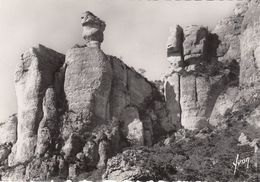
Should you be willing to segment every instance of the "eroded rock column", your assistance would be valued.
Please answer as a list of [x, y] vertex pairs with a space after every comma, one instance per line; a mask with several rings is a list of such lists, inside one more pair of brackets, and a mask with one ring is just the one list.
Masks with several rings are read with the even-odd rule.
[[179, 128], [182, 126], [185, 128], [193, 130], [205, 127], [208, 123], [208, 119], [210, 116], [217, 98], [221, 91], [225, 89], [225, 84], [229, 81], [228, 76], [229, 72], [223, 69], [222, 63], [219, 63], [216, 57], [216, 50], [218, 46], [217, 36], [210, 33], [206, 27], [193, 25], [191, 26], [187, 26], [183, 29], [179, 26], [174, 27], [175, 31], [171, 30], [171, 34], [168, 41], [167, 54], [167, 59], [170, 64], [170, 70], [165, 79], [165, 89], [164, 87], [166, 101], [172, 122]]
[[15, 85], [17, 98], [18, 108], [18, 117], [17, 136], [18, 138], [16, 144], [13, 148], [13, 153], [10, 157], [10, 163], [24, 162], [29, 159], [34, 155], [34, 150], [36, 146], [37, 141], [37, 137], [39, 125], [41, 121], [44, 116], [43, 107], [43, 99], [45, 95], [47, 88], [54, 84], [54, 77], [55, 73], [62, 65], [64, 61], [64, 57], [63, 55], [52, 50], [48, 49], [41, 45], [36, 46], [38, 47], [33, 47], [22, 55], [22, 59], [20, 63], [16, 68], [15, 77]]
[[63, 137], [66, 141], [72, 131], [79, 135], [80, 135], [87, 131], [91, 131], [95, 126], [108, 123], [109, 117], [109, 100], [112, 78], [112, 70], [111, 65], [107, 57], [99, 47], [103, 40], [103, 32], [105, 28], [105, 23], [94, 15], [88, 11], [83, 14], [81, 21], [83, 29], [83, 37], [87, 43], [82, 46], [75, 47], [67, 51], [66, 58], [66, 69], [64, 85], [64, 89], [67, 102], [68, 122], [65, 122], [63, 126]]

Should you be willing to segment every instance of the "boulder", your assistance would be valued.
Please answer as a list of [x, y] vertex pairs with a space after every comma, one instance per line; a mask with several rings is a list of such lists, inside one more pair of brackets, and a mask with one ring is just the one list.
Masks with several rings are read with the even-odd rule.
[[[136, 150], [128, 150], [126, 151], [125, 151], [121, 154], [112, 158], [108, 161], [106, 171], [103, 176], [103, 179], [115, 180], [118, 181], [130, 180], [147, 179], [153, 179], [151, 178], [144, 178], [147, 177], [154, 177], [152, 173], [147, 169], [143, 168], [145, 160], [147, 156], [148, 155], [142, 156], [142, 151], [140, 150], [134, 151]], [[140, 165], [135, 165], [138, 164]]]
[[205, 56], [206, 56], [207, 52], [208, 34], [209, 34], [208, 29], [205, 27], [196, 25], [192, 25], [190, 26], [186, 26], [183, 31], [184, 31], [184, 38], [185, 36], [183, 43], [183, 53], [185, 62], [188, 61], [189, 58], [192, 58], [201, 57], [200, 61], [202, 61]]
[[124, 111], [122, 113], [120, 120], [121, 120], [123, 124], [123, 128], [122, 131], [125, 136], [133, 146], [134, 145], [140, 146], [144, 144], [144, 133], [143, 124], [140, 120], [138, 110], [134, 107], [126, 107]]
[[88, 11], [84, 12], [81, 18], [81, 23], [83, 28], [83, 32], [82, 35], [86, 42], [86, 46], [91, 47], [100, 47], [100, 45], [103, 41], [104, 38], [103, 33], [105, 29], [106, 25], [104, 21], [101, 20], [96, 16], [92, 13]]
[[36, 158], [31, 161], [27, 166], [26, 168], [25, 179], [28, 180], [37, 180], [35, 181], [51, 179], [59, 174], [58, 172], [59, 170], [59, 162], [56, 158], [56, 156], [51, 157], [53, 158]]
[[253, 126], [257, 128], [260, 128], [260, 119], [259, 121], [260, 117], [260, 106], [257, 106], [253, 111], [246, 119], [247, 122]]

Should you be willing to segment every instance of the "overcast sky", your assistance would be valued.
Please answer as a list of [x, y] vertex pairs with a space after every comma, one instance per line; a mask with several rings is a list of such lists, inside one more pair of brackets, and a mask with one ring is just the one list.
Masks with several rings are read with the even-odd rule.
[[167, 69], [168, 65], [166, 61], [166, 41], [169, 34], [169, 29], [171, 25], [179, 24], [182, 26], [193, 24], [199, 24], [212, 28], [222, 18], [230, 14], [235, 5], [236, 1], [200, 1], [136, 0], [0, 0], [0, 81], [1, 85], [0, 94], [0, 121], [4, 120], [11, 114], [17, 112], [16, 99], [13, 80], [15, 66], [20, 60], [20, 56], [22, 52], [34, 45], [40, 43], [59, 52], [64, 53], [76, 43], [82, 43], [80, 19], [81, 13], [87, 10], [92, 12], [106, 22], [107, 26], [104, 35], [104, 41], [102, 45], [104, 52], [118, 57], [122, 57], [124, 62], [137, 69], [142, 67], [147, 71], [146, 76], [150, 79], [159, 79]]

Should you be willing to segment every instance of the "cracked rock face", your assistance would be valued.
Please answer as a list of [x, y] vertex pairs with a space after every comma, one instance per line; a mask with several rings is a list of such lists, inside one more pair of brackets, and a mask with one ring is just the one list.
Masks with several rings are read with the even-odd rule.
[[[257, 19], [259, 12], [259, 2], [255, 1], [239, 3], [234, 10], [232, 15], [220, 21], [211, 33], [205, 27], [195, 26], [190, 26], [183, 28], [176, 26], [175, 31], [171, 31], [170, 40], [173, 42], [167, 44], [171, 47], [167, 49], [168, 55], [167, 59], [170, 64], [170, 72], [165, 79], [165, 92], [166, 102], [173, 122], [180, 122], [184, 128], [191, 129], [197, 129], [203, 122], [202, 127], [208, 124], [216, 125], [222, 122], [228, 112], [232, 112], [234, 104], [243, 98], [246, 91], [239, 92], [238, 83], [245, 90], [252, 86], [259, 89], [259, 46], [259, 20]], [[173, 39], [177, 35], [181, 37]]]
[[[64, 61], [64, 56], [61, 54], [47, 48], [41, 45], [37, 47], [33, 47], [28, 51], [23, 54], [21, 62], [17, 66], [15, 74], [15, 84], [18, 106], [18, 115], [17, 136], [17, 140], [14, 153], [14, 157], [11, 161], [14, 163], [23, 162], [31, 158], [34, 154], [34, 149], [36, 146], [37, 140], [38, 130], [44, 117], [48, 117], [44, 111], [43, 100], [45, 96], [47, 88], [54, 85], [54, 75], [59, 69], [62, 65]], [[55, 118], [53, 118], [55, 123]]]
[[243, 86], [251, 86], [256, 85], [254, 86], [259, 87], [260, 80], [259, 69], [259, 44], [260, 34], [258, 30], [259, 30], [259, 19], [258, 19], [260, 12], [260, 7], [259, 3], [252, 1], [249, 6], [248, 10], [245, 14], [244, 19], [242, 25], [244, 29], [242, 30], [240, 42], [241, 52], [241, 61], [240, 65], [241, 69], [240, 72], [240, 85]]
[[218, 47], [217, 50], [217, 54], [218, 60], [222, 62], [227, 63], [233, 60], [235, 60], [240, 63], [240, 40], [239, 36], [241, 35], [242, 27], [242, 22], [244, 18], [245, 12], [246, 12], [248, 8], [248, 3], [246, 2], [242, 2], [244, 3], [239, 3], [234, 10], [234, 11], [232, 15], [221, 20], [215, 27], [212, 33], [216, 33], [220, 42]]
[[229, 87], [219, 95], [214, 106], [214, 107], [210, 116], [209, 123], [214, 126], [218, 126], [217, 125], [222, 123], [225, 122], [225, 116], [231, 112], [235, 103], [237, 95], [238, 95], [238, 88], [236, 87]]
[[181, 36], [172, 40], [171, 46], [167, 48], [168, 56], [167, 60], [170, 62], [170, 73], [166, 75], [165, 80], [165, 89], [164, 87], [166, 101], [172, 124], [173, 123], [179, 127], [183, 126], [185, 128], [193, 130], [202, 128], [206, 126], [216, 101], [220, 93], [225, 89], [225, 85], [229, 83], [231, 80], [230, 76], [231, 68], [225, 69], [226, 66], [221, 62], [218, 61], [216, 53], [219, 42], [218, 38], [216, 35], [209, 32], [206, 27], [198, 26], [192, 25], [194, 26], [188, 26], [184, 28], [177, 26], [175, 31], [171, 31], [170, 37], [178, 35]]
[[[192, 169], [203, 176], [210, 174], [208, 179], [215, 179], [215, 172], [219, 167], [214, 165], [219, 162], [213, 157], [219, 158], [223, 154], [222, 160], [226, 162], [226, 156], [230, 156], [230, 150], [235, 154], [235, 148], [230, 145], [236, 143], [240, 130], [253, 131], [258, 133], [260, 112], [259, 81], [260, 50], [259, 45], [259, 14], [260, 10], [258, 1], [251, 1], [236, 7], [233, 14], [219, 23], [211, 33], [206, 27], [195, 25], [183, 27], [178, 25], [172, 28], [167, 43], [167, 60], [170, 64], [169, 73], [165, 75], [162, 93], [154, 84], [116, 57], [107, 55], [101, 50], [100, 45], [104, 38], [105, 23], [90, 12], [85, 12], [82, 17], [83, 37], [87, 44], [83, 46], [76, 46], [68, 50], [65, 56], [41, 45], [32, 48], [23, 54], [15, 72], [15, 83], [18, 105], [18, 114], [10, 117], [6, 122], [0, 123], [0, 166], [1, 180], [20, 180], [81, 179], [82, 175], [91, 180], [111, 179], [118, 180], [147, 180], [154, 179], [159, 180], [169, 174], [167, 180], [173, 176], [177, 177], [182, 176]], [[227, 138], [224, 130], [215, 131], [210, 125], [217, 126], [222, 124], [227, 127], [231, 124], [236, 127], [231, 131], [235, 133], [233, 138]], [[206, 161], [199, 157], [204, 146], [203, 157], [212, 152], [210, 160]], [[209, 146], [210, 142], [219, 144], [215, 146]], [[227, 170], [231, 166], [225, 166]]]
[[184, 59], [187, 60], [190, 58], [194, 58], [204, 56], [206, 56], [206, 48], [207, 44], [208, 32], [207, 28], [202, 26], [193, 25], [191, 26], [186, 26], [184, 29], [184, 35], [185, 37], [183, 43], [183, 49]]
[[[108, 101], [111, 87], [112, 75], [112, 71], [111, 66], [104, 53], [98, 48], [93, 48], [85, 47], [83, 48], [74, 48], [68, 51], [66, 55], [66, 62], [67, 66], [65, 75], [64, 88], [65, 94], [67, 101], [68, 109], [70, 113], [70, 119], [82, 123], [78, 123], [77, 132], [81, 132], [81, 130], [86, 129], [92, 125], [96, 125], [96, 123], [90, 123], [94, 120], [100, 123], [106, 123], [108, 118], [109, 112], [109, 103]], [[65, 132], [64, 135], [68, 135]], [[68, 136], [64, 136], [65, 138]]]
[[83, 36], [86, 41], [86, 46], [77, 46], [68, 50], [65, 56], [41, 45], [30, 49], [22, 55], [22, 61], [18, 64], [15, 74], [15, 85], [18, 103], [18, 113], [1, 125], [0, 130], [5, 130], [10, 128], [10, 132], [0, 137], [1, 146], [0, 157], [0, 163], [8, 164], [9, 170], [2, 172], [3, 179], [23, 179], [46, 180], [56, 177], [63, 179], [74, 178], [79, 174], [90, 170], [106, 168], [107, 160], [127, 147], [148, 145], [152, 146], [162, 136], [175, 129], [175, 125], [169, 122], [163, 95], [157, 90], [156, 86], [134, 70], [115, 57], [107, 55], [100, 49], [100, 44], [103, 40], [103, 33], [106, 24], [90, 12], [85, 12], [82, 18]]

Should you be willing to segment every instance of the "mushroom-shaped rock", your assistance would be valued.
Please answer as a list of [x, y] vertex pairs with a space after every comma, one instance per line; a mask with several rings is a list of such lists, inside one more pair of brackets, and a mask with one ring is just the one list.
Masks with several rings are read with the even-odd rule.
[[88, 11], [84, 12], [81, 18], [81, 22], [83, 29], [82, 35], [84, 40], [86, 41], [86, 46], [89, 47], [100, 47], [100, 45], [103, 41], [103, 33], [105, 29], [106, 25], [104, 21], [101, 20], [92, 13]]

